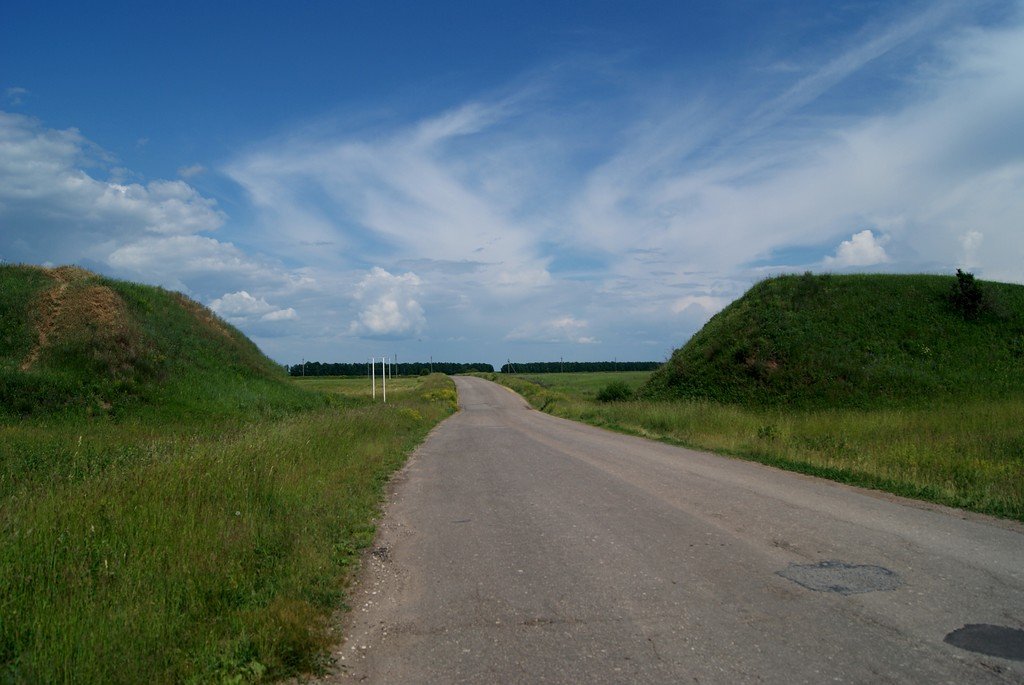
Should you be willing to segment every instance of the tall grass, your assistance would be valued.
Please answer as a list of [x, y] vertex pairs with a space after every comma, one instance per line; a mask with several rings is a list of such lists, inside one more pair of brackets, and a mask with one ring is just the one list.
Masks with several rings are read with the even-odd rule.
[[[909, 408], [802, 410], [771, 408], [749, 408], [706, 401], [637, 401], [598, 403], [571, 385], [552, 383], [548, 389], [524, 378], [489, 375], [523, 395], [532, 405], [554, 415], [685, 446], [737, 456], [796, 471], [994, 515], [1024, 521], [1024, 399], [982, 400]], [[604, 383], [615, 378], [615, 374], [596, 374], [591, 383], [575, 380], [576, 388]]]
[[189, 425], [171, 414], [116, 422], [63, 416], [0, 424], [0, 527], [5, 543], [0, 549], [0, 682], [256, 682], [316, 668], [330, 636], [328, 616], [343, 600], [348, 575], [360, 549], [373, 539], [373, 522], [384, 483], [426, 432], [455, 408], [452, 382], [441, 375], [390, 384], [387, 406], [345, 393], [325, 407], [272, 414], [258, 412]]

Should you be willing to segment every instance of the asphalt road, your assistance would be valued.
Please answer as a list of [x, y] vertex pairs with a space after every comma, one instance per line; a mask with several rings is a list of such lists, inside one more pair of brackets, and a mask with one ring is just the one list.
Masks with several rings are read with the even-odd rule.
[[615, 682], [702, 683], [907, 683], [1024, 682], [1024, 529], [1017, 525], [862, 490], [744, 462], [611, 433], [538, 413], [512, 392], [479, 378], [456, 378], [462, 410], [439, 426], [396, 479], [376, 545], [354, 592], [346, 642], [338, 648], [335, 679], [387, 683], [592, 683]]

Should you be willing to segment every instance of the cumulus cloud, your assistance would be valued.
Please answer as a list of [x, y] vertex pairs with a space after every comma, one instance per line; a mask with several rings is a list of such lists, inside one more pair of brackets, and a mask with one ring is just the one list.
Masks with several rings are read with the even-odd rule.
[[415, 336], [425, 328], [426, 320], [422, 306], [416, 299], [421, 287], [421, 280], [412, 271], [399, 275], [394, 275], [379, 267], [374, 267], [359, 283], [354, 297], [361, 307], [357, 317], [349, 329], [356, 334], [371, 338], [401, 339]]
[[281, 286], [295, 279], [281, 268], [248, 254], [231, 243], [200, 235], [142, 237], [113, 248], [105, 258], [105, 262], [118, 273], [179, 290], [201, 294], [211, 289], [243, 286], [250, 283], [261, 283], [265, 286]]
[[870, 229], [866, 229], [852, 235], [851, 239], [842, 241], [838, 247], [834, 256], [826, 257], [824, 262], [826, 266], [842, 268], [870, 266], [891, 261], [884, 248], [884, 244], [888, 242], [884, 236], [876, 238]]
[[43, 255], [52, 261], [105, 261], [111, 249], [137, 238], [160, 235], [186, 235], [217, 230], [226, 218], [213, 199], [204, 197], [183, 181], [154, 180], [147, 183], [122, 183], [97, 178], [85, 169], [109, 168], [109, 157], [74, 129], [59, 130], [47, 129], [34, 119], [20, 115], [0, 112], [0, 217], [5, 229], [0, 235], [0, 255], [10, 259], [40, 262]]
[[[258, 255], [204, 234], [220, 230], [227, 218], [213, 199], [206, 198], [184, 181], [155, 179], [141, 184], [123, 181], [134, 174], [113, 162], [112, 158], [75, 129], [54, 130], [27, 116], [0, 112], [0, 248], [0, 259], [41, 263], [78, 263], [122, 277], [160, 285], [190, 293], [202, 299], [229, 289], [251, 288], [254, 283], [265, 289], [291, 290], [303, 282], [303, 278]], [[268, 321], [297, 319], [296, 310], [274, 308], [261, 313]], [[106, 169], [108, 180], [97, 177]]]
[[261, 297], [255, 297], [243, 290], [238, 292], [225, 294], [210, 303], [210, 308], [233, 323], [242, 323], [256, 319], [263, 321], [283, 321], [294, 320], [298, 318], [297, 314], [292, 307], [282, 309], [275, 307]]

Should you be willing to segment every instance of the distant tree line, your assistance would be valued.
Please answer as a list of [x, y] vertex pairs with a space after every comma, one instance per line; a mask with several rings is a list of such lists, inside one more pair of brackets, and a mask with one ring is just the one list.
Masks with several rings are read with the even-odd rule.
[[[464, 373], [473, 371], [494, 373], [493, 365], [486, 363], [419, 362], [392, 364], [393, 374], [402, 376], [417, 375], [433, 372], [452, 374]], [[288, 370], [291, 376], [366, 376], [370, 374], [369, 362], [355, 363], [336, 363], [307, 362], [290, 366]], [[381, 367], [378, 359], [377, 366], [377, 374], [381, 373]]]
[[619, 371], [643, 371], [654, 370], [660, 367], [663, 363], [651, 361], [647, 362], [642, 361], [622, 362], [615, 361], [595, 362], [566, 362], [556, 361], [549, 362], [507, 363], [501, 367], [501, 373], [539, 373]]

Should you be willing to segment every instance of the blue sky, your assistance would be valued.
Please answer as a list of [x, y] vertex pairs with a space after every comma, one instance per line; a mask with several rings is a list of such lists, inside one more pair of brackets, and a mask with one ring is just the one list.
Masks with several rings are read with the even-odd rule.
[[985, 278], [1024, 283], [1024, 3], [1018, 2], [548, 2], [62, 3], [12, 1], [0, 11], [0, 260], [47, 264], [76, 263], [106, 274], [183, 290], [237, 325], [277, 361], [354, 361], [385, 353], [407, 360], [661, 359], [752, 283], [771, 274], [806, 271], [949, 273], [962, 266]]

